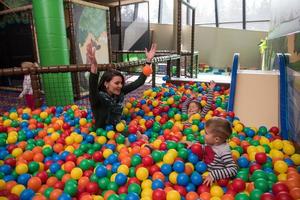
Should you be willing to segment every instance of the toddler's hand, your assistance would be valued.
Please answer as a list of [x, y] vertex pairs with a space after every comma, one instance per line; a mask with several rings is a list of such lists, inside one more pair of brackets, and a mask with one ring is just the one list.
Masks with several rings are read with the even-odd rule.
[[214, 180], [215, 179], [211, 176], [210, 172], [205, 178], [204, 182], [202, 183], [205, 184], [208, 186], [211, 186], [213, 184]]
[[216, 84], [213, 80], [211, 80], [209, 86], [209, 88], [213, 90], [215, 88]]

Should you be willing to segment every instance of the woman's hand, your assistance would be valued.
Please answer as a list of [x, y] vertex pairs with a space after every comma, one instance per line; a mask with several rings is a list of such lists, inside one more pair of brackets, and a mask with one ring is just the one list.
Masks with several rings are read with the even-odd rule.
[[86, 50], [86, 54], [87, 64], [92, 64], [91, 67], [91, 72], [96, 74], [97, 72], [97, 67], [96, 65], [97, 63], [95, 55], [96, 50], [93, 46], [93, 43], [92, 38], [91, 40], [87, 45]]
[[151, 45], [151, 48], [149, 52], [147, 49], [148, 48], [145, 48], [145, 52], [147, 60], [145, 61], [150, 62], [151, 62], [155, 55], [157, 46], [155, 42], [154, 44]]

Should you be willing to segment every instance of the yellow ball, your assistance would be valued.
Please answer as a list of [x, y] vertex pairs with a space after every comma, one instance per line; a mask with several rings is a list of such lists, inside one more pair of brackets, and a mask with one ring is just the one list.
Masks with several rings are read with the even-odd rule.
[[286, 181], [287, 179], [287, 174], [283, 173], [282, 174], [278, 174], [277, 179], [278, 177], [278, 181]]
[[200, 120], [201, 116], [199, 113], [195, 113], [197, 114], [193, 114], [191, 118], [193, 120]]
[[221, 198], [216, 196], [213, 196], [209, 199], [212, 200], [221, 200]]
[[55, 141], [61, 136], [56, 132], [53, 132], [50, 137], [51, 137], [52, 140]]
[[17, 165], [15, 169], [17, 174], [24, 174], [28, 172], [28, 166], [25, 164], [21, 164]]
[[283, 173], [287, 172], [288, 166], [284, 161], [280, 160], [279, 160], [275, 162], [274, 166], [274, 170], [279, 173]]
[[65, 149], [65, 151], [67, 151], [71, 153], [73, 153], [75, 149], [74, 148], [74, 147], [70, 145], [71, 146], [67, 146]]
[[129, 109], [125, 107], [123, 109], [123, 114], [125, 115], [129, 114]]
[[240, 153], [236, 150], [232, 150], [231, 152], [232, 154], [235, 158], [239, 158], [240, 157]]
[[237, 144], [233, 141], [229, 141], [228, 143], [231, 148], [233, 148], [237, 146]]
[[271, 149], [270, 153], [269, 153], [272, 159], [276, 159], [274, 158], [279, 159], [283, 159], [284, 158], [284, 154], [280, 151], [275, 149]]
[[147, 179], [143, 181], [141, 185], [142, 190], [143, 189], [147, 188], [151, 188], [152, 186], [152, 181], [149, 179]]
[[141, 197], [152, 197], [153, 190], [150, 188], [146, 188], [142, 190]]
[[288, 155], [291, 155], [295, 153], [295, 147], [293, 145], [289, 144], [285, 144], [283, 147], [283, 152]]
[[265, 153], [265, 148], [262, 146], [256, 146], [256, 151], [258, 152]]
[[181, 198], [180, 193], [179, 192], [175, 190], [172, 190], [168, 192], [167, 191], [166, 200], [180, 200]]
[[43, 119], [46, 119], [48, 117], [48, 113], [43, 111], [43, 112], [40, 113], [40, 117]]
[[279, 139], [275, 139], [272, 143], [272, 147], [278, 150], [281, 150], [283, 147], [283, 142]]
[[78, 135], [74, 136], [74, 142], [78, 144], [82, 142], [83, 138], [83, 136], [81, 135], [76, 134]]
[[9, 118], [13, 120], [17, 120], [18, 118], [18, 114], [15, 112], [13, 112], [9, 114]]
[[6, 182], [4, 180], [0, 179], [0, 190], [2, 190], [6, 188]]
[[13, 120], [7, 119], [5, 121], [4, 119], [3, 125], [7, 127], [9, 127], [11, 125], [12, 121]]
[[141, 167], [137, 169], [136, 173], [136, 177], [140, 180], [142, 180], [142, 181], [147, 179], [149, 175], [149, 174], [148, 170], [144, 167]]
[[93, 200], [104, 200], [104, 198], [102, 196], [98, 195], [92, 195]]
[[118, 173], [115, 173], [111, 175], [110, 180], [111, 182], [115, 182], [115, 178], [117, 174]]
[[153, 107], [157, 107], [159, 104], [160, 103], [156, 100], [154, 100], [153, 102], [152, 100], [152, 105]]
[[114, 138], [115, 134], [115, 132], [113, 131], [108, 131], [107, 134], [107, 138], [112, 139]]
[[300, 154], [294, 154], [291, 156], [291, 160], [295, 163], [294, 164], [298, 166], [299, 164], [300, 166]]
[[197, 132], [199, 129], [197, 125], [192, 125], [191, 128], [193, 132]]
[[210, 192], [212, 196], [221, 197], [222, 197], [224, 193], [222, 188], [219, 186], [215, 185], [211, 187]]
[[24, 151], [20, 148], [16, 148], [12, 151], [11, 155], [12, 153], [12, 156], [16, 157], [20, 156], [23, 152]]
[[256, 147], [254, 146], [251, 146], [247, 147], [247, 153], [250, 154], [252, 152], [256, 152]]
[[127, 165], [123, 165], [123, 164], [119, 166], [117, 171], [118, 173], [122, 173], [126, 175], [128, 175], [129, 171], [129, 169]]
[[104, 136], [100, 136], [97, 138], [97, 142], [102, 145], [106, 143], [107, 141], [106, 137]]
[[241, 132], [244, 128], [244, 126], [240, 123], [236, 123], [238, 124], [234, 125], [234, 129], [238, 132]]
[[103, 157], [106, 158], [112, 154], [114, 152], [110, 149], [105, 149], [103, 152]]
[[169, 149], [171, 150], [168, 150], [167, 154], [170, 154], [174, 159], [178, 156], [178, 152], [174, 149]]
[[181, 119], [181, 115], [177, 113], [177, 114], [174, 115], [174, 119], [177, 121], [180, 121]]
[[129, 102], [128, 101], [125, 105], [125, 107], [129, 109], [132, 108], [132, 104]]
[[143, 92], [143, 94], [146, 98], [147, 97], [152, 93], [152, 90], [150, 89], [146, 90]]
[[259, 141], [261, 145], [266, 144], [268, 145], [270, 143], [269, 139], [263, 136], [262, 135]]
[[[150, 96], [154, 98], [155, 96], [156, 98], [157, 93], [155, 92], [151, 92]], [[155, 106], [154, 105], [154, 107], [155, 107]]]
[[23, 192], [22, 191], [26, 189], [24, 185], [18, 184], [16, 185], [11, 189], [11, 193], [16, 194], [17, 196], [21, 196], [19, 195]]
[[170, 105], [174, 104], [174, 99], [175, 98], [171, 97], [167, 99], [167, 103]]
[[82, 118], [79, 120], [79, 124], [82, 126], [86, 125], [87, 123], [87, 122], [86, 118]]
[[65, 143], [68, 145], [72, 145], [74, 142], [74, 140], [72, 136], [67, 136], [65, 139]]
[[170, 173], [169, 176], [169, 181], [173, 184], [177, 184], [177, 179], [178, 173], [174, 171]]
[[16, 143], [18, 139], [17, 136], [9, 136], [7, 139], [7, 143], [10, 144], [15, 144]]
[[157, 149], [159, 148], [162, 142], [161, 140], [156, 140], [152, 143], [154, 148]]
[[76, 180], [80, 179], [82, 177], [83, 173], [82, 169], [77, 167], [76, 167], [72, 169], [71, 174], [71, 178], [75, 179]]

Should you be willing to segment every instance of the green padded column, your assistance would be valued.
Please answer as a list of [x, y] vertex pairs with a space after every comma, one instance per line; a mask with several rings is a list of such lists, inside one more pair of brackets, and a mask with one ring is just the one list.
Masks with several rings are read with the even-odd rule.
[[[69, 65], [69, 53], [67, 44], [67, 40], [65, 22], [64, 13], [63, 0], [33, 0], [33, 10], [34, 18], [37, 34], [38, 47], [40, 59], [41, 66], [48, 66]], [[74, 103], [73, 97], [73, 93], [71, 77], [71, 73], [57, 73], [53, 74], [49, 73], [50, 74], [44, 74], [42, 77], [46, 100], [46, 105], [66, 105]]]

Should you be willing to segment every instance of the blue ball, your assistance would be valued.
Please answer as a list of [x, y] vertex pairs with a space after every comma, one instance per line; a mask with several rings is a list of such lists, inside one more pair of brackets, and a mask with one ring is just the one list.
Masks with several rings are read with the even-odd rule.
[[114, 153], [110, 155], [109, 155], [107, 159], [110, 164], [112, 164], [118, 161], [118, 156]]
[[116, 173], [117, 171], [117, 170], [121, 164], [120, 162], [117, 162], [112, 164], [112, 168], [111, 169], [112, 173]]
[[35, 193], [33, 190], [29, 189], [26, 189], [22, 191], [20, 195], [20, 200], [25, 200], [32, 199], [34, 197]]
[[188, 161], [195, 165], [199, 160], [198, 156], [193, 153], [190, 153], [188, 157]]
[[62, 193], [59, 197], [58, 200], [71, 200], [72, 199], [70, 195], [66, 193]]
[[51, 164], [49, 168], [51, 173], [55, 174], [60, 168], [60, 165], [58, 163], [55, 163]]
[[125, 200], [139, 200], [140, 199], [138, 194], [137, 194], [134, 192], [129, 192], [126, 197]]
[[118, 173], [115, 178], [115, 182], [120, 186], [126, 184], [127, 180], [127, 176], [126, 175], [122, 173]]
[[17, 181], [18, 183], [23, 185], [26, 186], [28, 181], [31, 177], [31, 175], [29, 174], [23, 174], [19, 175], [19, 177], [17, 179]]
[[130, 143], [137, 141], [137, 138], [136, 134], [129, 134], [128, 139]]
[[249, 163], [248, 159], [242, 156], [239, 158], [238, 157], [237, 163], [240, 168], [245, 168], [249, 167]]
[[200, 173], [204, 173], [207, 169], [207, 167], [206, 163], [202, 162], [204, 161], [201, 161], [197, 162], [197, 163], [195, 167], [196, 171]]
[[185, 168], [185, 164], [181, 161], [176, 161], [173, 165], [174, 172], [175, 171], [177, 172], [180, 173], [184, 172]]
[[101, 165], [99, 165], [96, 169], [95, 173], [97, 177], [101, 177], [100, 178], [108, 176], [107, 175], [107, 170], [105, 166]]
[[177, 184], [183, 186], [187, 186], [189, 182], [189, 176], [188, 178], [187, 174], [183, 173], [179, 173], [181, 174], [178, 174], [177, 179]]
[[87, 135], [85, 140], [89, 143], [94, 143], [94, 136], [92, 135]]
[[197, 173], [199, 172], [194, 171], [191, 175], [191, 177], [190, 178], [192, 183], [196, 186], [200, 185], [201, 183], [202, 185], [202, 180], [203, 182], [201, 174]]
[[164, 182], [162, 181], [163, 180], [157, 179], [153, 181], [152, 184], [152, 189], [154, 190], [159, 188], [163, 189], [164, 187]]
[[0, 172], [2, 172], [6, 175], [8, 175], [12, 173], [12, 169], [10, 165], [5, 165], [7, 164], [0, 166]]
[[196, 187], [193, 183], [189, 183], [186, 187], [187, 192], [196, 191]]
[[167, 176], [168, 175], [172, 172], [172, 166], [168, 164], [163, 164], [161, 167], [161, 172], [165, 175]]

